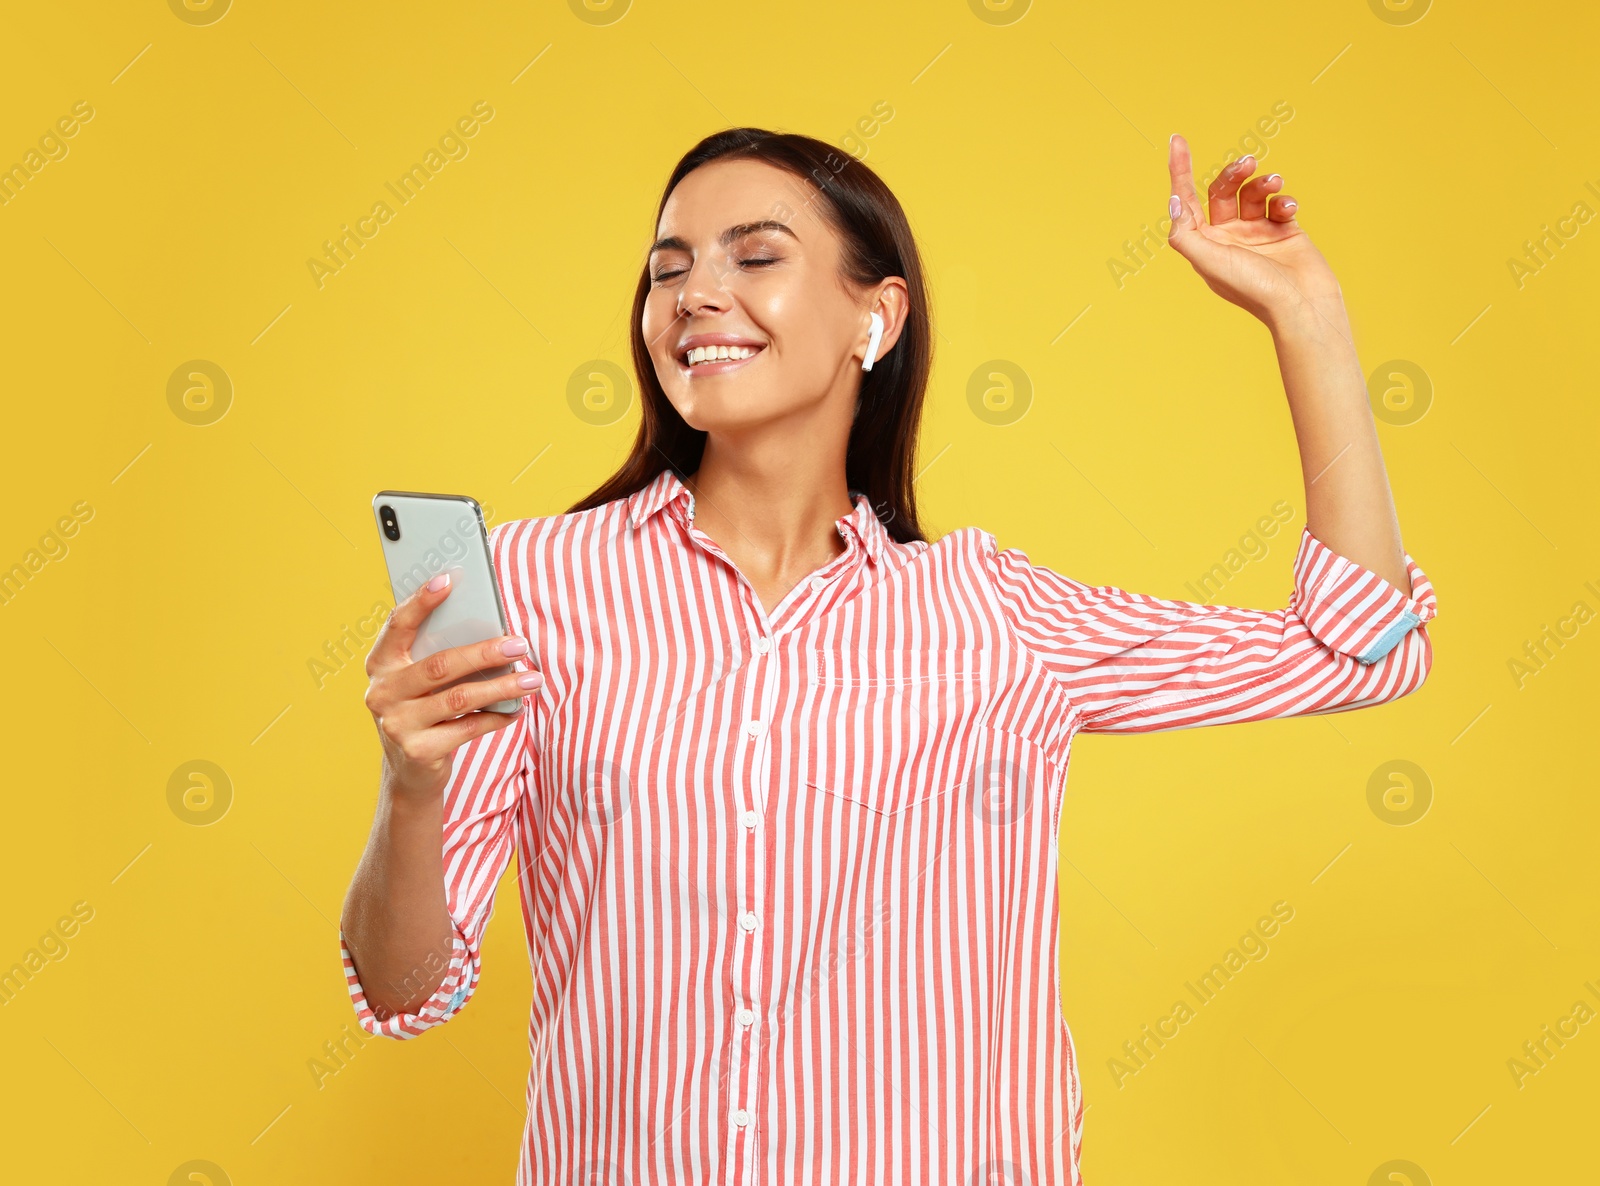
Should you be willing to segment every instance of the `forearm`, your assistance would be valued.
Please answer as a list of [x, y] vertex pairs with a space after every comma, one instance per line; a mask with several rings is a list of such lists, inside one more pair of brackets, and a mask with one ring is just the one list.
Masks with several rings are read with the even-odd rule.
[[1327, 547], [1374, 572], [1409, 595], [1410, 587], [1398, 521], [1361, 369], [1342, 298], [1337, 295], [1304, 301], [1269, 321], [1300, 452], [1308, 529]]
[[449, 966], [454, 926], [448, 909], [442, 868], [442, 796], [408, 797], [384, 787], [368, 843], [345, 900], [341, 923], [346, 943], [368, 1003], [381, 1021], [396, 1012], [415, 1012], [437, 990]]

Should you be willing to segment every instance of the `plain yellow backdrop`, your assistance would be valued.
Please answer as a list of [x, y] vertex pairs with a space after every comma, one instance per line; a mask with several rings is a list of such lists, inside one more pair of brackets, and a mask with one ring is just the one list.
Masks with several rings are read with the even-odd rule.
[[[628, 367], [626, 314], [660, 187], [675, 160], [704, 134], [738, 123], [806, 132], [866, 158], [907, 207], [931, 274], [938, 336], [917, 491], [934, 534], [974, 523], [1078, 579], [1191, 600], [1199, 576], [1222, 564], [1224, 604], [1286, 605], [1303, 488], [1269, 335], [1162, 245], [1168, 134], [1186, 133], [1202, 173], [1249, 149], [1280, 173], [1345, 288], [1408, 548], [1438, 588], [1434, 671], [1418, 695], [1360, 713], [1136, 737], [1079, 739], [1061, 828], [1062, 994], [1085, 1079], [1087, 1180], [1123, 1184], [1579, 1181], [1600, 1094], [1600, 1028], [1573, 1007], [1600, 1010], [1593, 747], [1600, 591], [1593, 476], [1600, 173], [1592, 6], [1341, 3], [1286, 6], [975, 4], [631, 4], [356, 5], [148, 0], [9, 7], [0, 55], [0, 166], [19, 163], [3, 204], [5, 442], [0, 566], [34, 568], [0, 603], [6, 674], [7, 826], [0, 833], [0, 968], [37, 969], [0, 990], [0, 1178], [73, 1183], [510, 1182], [524, 1118], [529, 971], [508, 870], [471, 1007], [419, 1041], [357, 1041], [338, 957], [336, 919], [370, 823], [380, 759], [360, 659], [328, 661], [389, 603], [369, 500], [382, 487], [472, 493], [501, 520], [560, 513], [624, 457], [639, 411], [628, 385], [576, 414], [598, 362]], [[1260, 957], [1129, 1075], [1111, 1065], [1277, 902], [1294, 912]], [[408, 203], [384, 195], [481, 101], [493, 113]], [[394, 214], [320, 282], [307, 262], [386, 199]], [[1280, 500], [1293, 517], [1261, 548], [1248, 535]]]

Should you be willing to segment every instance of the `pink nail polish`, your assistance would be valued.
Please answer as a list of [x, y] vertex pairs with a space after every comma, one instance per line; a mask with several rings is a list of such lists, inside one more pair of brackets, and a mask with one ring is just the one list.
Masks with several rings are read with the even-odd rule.
[[437, 592], [445, 588], [449, 583], [450, 579], [449, 572], [438, 574], [427, 583], [426, 588], [431, 592]]

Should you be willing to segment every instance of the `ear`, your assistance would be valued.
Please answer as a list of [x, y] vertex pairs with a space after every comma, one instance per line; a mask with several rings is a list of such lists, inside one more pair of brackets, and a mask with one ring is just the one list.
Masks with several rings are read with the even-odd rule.
[[871, 336], [871, 313], [876, 312], [883, 318], [883, 328], [874, 357], [874, 368], [888, 354], [900, 337], [909, 312], [909, 296], [903, 277], [889, 277], [880, 282], [872, 291], [869, 301], [861, 310], [861, 331], [854, 351], [858, 365], [864, 361]]

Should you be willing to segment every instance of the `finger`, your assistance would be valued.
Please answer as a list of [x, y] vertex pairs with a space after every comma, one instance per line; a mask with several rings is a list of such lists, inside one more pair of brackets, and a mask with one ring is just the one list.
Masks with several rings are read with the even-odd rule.
[[441, 650], [416, 661], [392, 676], [389, 693], [401, 700], [417, 699], [434, 693], [445, 686], [470, 675], [514, 663], [519, 659], [531, 663], [529, 645], [526, 639], [515, 636], [501, 636], [489, 640]]
[[1208, 207], [1210, 223], [1214, 226], [1239, 218], [1238, 192], [1241, 185], [1253, 172], [1255, 163], [1253, 155], [1247, 155], [1227, 165], [1208, 187]]
[[[418, 727], [425, 728], [482, 710], [487, 711], [491, 705], [503, 700], [519, 701], [519, 707], [511, 716], [522, 712], [522, 701], [543, 679], [538, 672], [514, 672], [494, 679], [468, 679], [427, 696], [408, 702], [407, 716]], [[524, 686], [524, 681], [533, 681], [532, 686]]]
[[1267, 220], [1282, 223], [1288, 223], [1293, 221], [1298, 212], [1298, 203], [1294, 198], [1287, 195], [1277, 195], [1269, 203], [1267, 213]]
[[1172, 190], [1169, 200], [1169, 218], [1171, 222], [1168, 241], [1181, 255], [1198, 268], [1214, 264], [1216, 253], [1224, 249], [1200, 233], [1205, 223], [1193, 182], [1190, 155], [1187, 143], [1181, 135], [1174, 134], [1170, 141], [1169, 162]]
[[410, 649], [422, 624], [430, 613], [450, 594], [450, 574], [444, 571], [433, 578], [393, 608], [381, 629], [367, 658], [366, 671], [370, 677], [408, 664]]
[[453, 730], [460, 729], [466, 734], [456, 743], [458, 747], [466, 741], [486, 733], [498, 730], [516, 721], [523, 715], [520, 711], [512, 713], [485, 711], [474, 713], [455, 722], [451, 722], [442, 727]]
[[[1186, 139], [1182, 135], [1174, 133], [1169, 140], [1169, 155], [1170, 193], [1179, 199], [1183, 209], [1191, 212], [1196, 220], [1199, 216], [1199, 202], [1193, 181], [1191, 155]], [[1169, 216], [1175, 216], [1169, 209]]]
[[1238, 216], [1240, 220], [1262, 219], [1265, 215], [1269, 196], [1282, 187], [1281, 175], [1275, 173], [1267, 176], [1252, 178], [1240, 188], [1238, 196]]
[[487, 711], [471, 712], [455, 720], [446, 720], [425, 730], [427, 752], [436, 755], [435, 760], [447, 758], [463, 744], [486, 733], [501, 729], [522, 717], [523, 713], [520, 707], [518, 712], [506, 713]]

